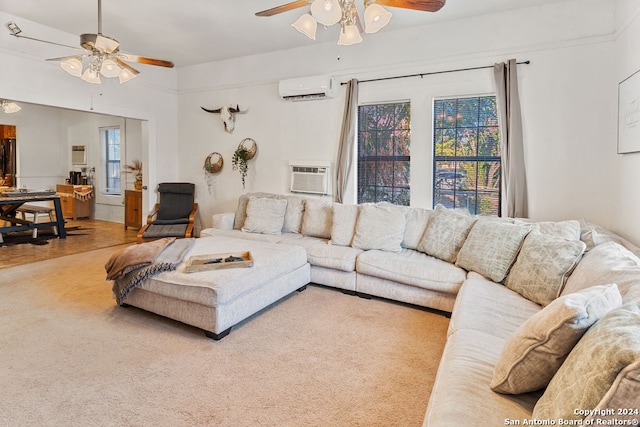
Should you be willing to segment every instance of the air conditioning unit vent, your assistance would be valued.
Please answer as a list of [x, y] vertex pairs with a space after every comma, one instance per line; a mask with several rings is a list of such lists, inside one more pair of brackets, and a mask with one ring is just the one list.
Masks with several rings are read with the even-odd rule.
[[312, 76], [300, 78], [279, 81], [279, 91], [280, 95], [283, 99], [291, 101], [314, 100], [321, 99], [334, 96], [335, 92], [335, 83], [333, 78], [329, 76]]
[[329, 194], [329, 188], [330, 166], [324, 166], [292, 164], [291, 167], [290, 191], [297, 193], [304, 193], [325, 195]]

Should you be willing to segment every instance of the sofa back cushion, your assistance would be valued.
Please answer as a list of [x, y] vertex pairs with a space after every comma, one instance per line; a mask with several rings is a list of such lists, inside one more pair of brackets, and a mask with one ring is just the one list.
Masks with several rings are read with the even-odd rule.
[[405, 228], [405, 209], [391, 204], [382, 203], [380, 204], [365, 204], [360, 206], [360, 210], [357, 221], [355, 234], [353, 238], [352, 246], [359, 249], [366, 250], [379, 250], [393, 252], [402, 252], [401, 244], [403, 240]]
[[516, 260], [505, 281], [505, 285], [510, 289], [520, 294], [526, 298], [541, 305], [545, 306], [558, 297], [567, 279], [581, 258], [586, 245], [581, 241], [571, 240], [549, 235], [542, 234], [533, 230], [526, 238]]
[[306, 198], [295, 195], [280, 195], [271, 193], [257, 192], [242, 195], [239, 197], [238, 204], [234, 218], [234, 228], [239, 230], [243, 228], [247, 215], [247, 205], [250, 197], [265, 198], [283, 199], [287, 201], [282, 232], [291, 233], [301, 233], [302, 222]]
[[327, 199], [316, 199], [308, 198], [306, 201], [306, 206], [304, 211], [301, 232], [304, 236], [316, 237], [330, 239], [331, 237], [333, 217], [333, 204], [331, 200]]
[[640, 370], [640, 306], [636, 303], [629, 303], [611, 311], [590, 328], [576, 345], [549, 384], [546, 390], [534, 408], [533, 417], [537, 419], [569, 420], [585, 418], [583, 413], [576, 413], [576, 409], [591, 410], [615, 401], [617, 418], [626, 418], [630, 415], [637, 420], [638, 413], [619, 414], [616, 409], [636, 409], [640, 408]]
[[359, 209], [358, 205], [335, 203], [332, 206], [332, 218], [331, 237], [330, 244], [344, 246], [351, 246], [355, 230]]
[[591, 326], [610, 311], [622, 305], [622, 300], [616, 284], [591, 287], [582, 291], [560, 297], [531, 317], [507, 340], [496, 365], [490, 386], [493, 391], [508, 394], [517, 394], [535, 391], [546, 387], [575, 345]]
[[498, 283], [503, 281], [516, 258], [525, 238], [530, 231], [530, 227], [522, 225], [516, 225], [505, 222], [480, 218], [473, 226], [457, 256], [456, 265], [470, 271], [474, 271]]
[[514, 224], [525, 225], [529, 225], [531, 229], [539, 232], [542, 234], [546, 234], [564, 238], [570, 240], [580, 240], [581, 234], [581, 229], [580, 222], [576, 220], [552, 221], [537, 221], [518, 218], [514, 220]]
[[467, 214], [455, 210], [447, 209], [441, 205], [437, 205], [430, 219], [422, 239], [418, 247], [418, 250], [432, 256], [451, 263], [455, 263], [457, 255], [474, 223], [477, 219]]
[[433, 210], [421, 208], [415, 208], [411, 207], [406, 209], [405, 217], [406, 221], [405, 230], [402, 245], [403, 248], [417, 250], [418, 246], [419, 246], [428, 224], [430, 218], [433, 212]]

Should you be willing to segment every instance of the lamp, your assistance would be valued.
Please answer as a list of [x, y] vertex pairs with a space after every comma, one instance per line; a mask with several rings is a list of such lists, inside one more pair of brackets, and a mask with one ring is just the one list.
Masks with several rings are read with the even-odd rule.
[[82, 77], [82, 70], [83, 66], [80, 57], [71, 57], [61, 62], [60, 63], [61, 68], [68, 73], [76, 77]]
[[5, 100], [1, 100], [0, 103], [0, 107], [4, 112], [5, 113], [9, 114], [17, 112], [21, 110], [21, 107], [17, 104], [16, 103]]
[[136, 77], [140, 72], [116, 57], [99, 51], [94, 51], [90, 54], [86, 55], [88, 66], [83, 73], [83, 65], [82, 56], [73, 56], [60, 61], [60, 67], [72, 76], [78, 77], [89, 83], [96, 84], [101, 84], [101, 80], [100, 75], [109, 78], [118, 78], [121, 84], [126, 82]]
[[[355, 0], [313, 0], [310, 7], [310, 11], [296, 20], [292, 25], [296, 30], [304, 34], [311, 39], [315, 41], [318, 22], [327, 28], [336, 24], [340, 24], [340, 33], [337, 45], [351, 45], [363, 42], [361, 34], [362, 29], [356, 7]], [[365, 11], [364, 16], [365, 32], [374, 33], [388, 25], [393, 14], [372, 0], [363, 0]]]

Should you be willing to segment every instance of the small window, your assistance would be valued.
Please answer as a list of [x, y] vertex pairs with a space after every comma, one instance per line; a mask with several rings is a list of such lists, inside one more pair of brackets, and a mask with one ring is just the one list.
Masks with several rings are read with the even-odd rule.
[[402, 102], [360, 106], [358, 112], [359, 129], [358, 134], [358, 151], [357, 176], [358, 203], [387, 201], [395, 204], [408, 206], [410, 202], [410, 102]]
[[119, 127], [100, 128], [101, 144], [104, 155], [104, 176], [103, 193], [111, 195], [121, 195], [121, 180], [120, 131]]
[[441, 204], [449, 208], [466, 208], [473, 214], [500, 216], [501, 199], [501, 166], [500, 139], [495, 96], [440, 99], [434, 101], [433, 127], [434, 131], [433, 205]]

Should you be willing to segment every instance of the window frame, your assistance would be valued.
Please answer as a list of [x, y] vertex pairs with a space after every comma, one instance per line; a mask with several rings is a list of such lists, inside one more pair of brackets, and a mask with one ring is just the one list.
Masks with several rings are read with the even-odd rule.
[[[102, 156], [101, 155], [103, 170], [102, 177], [101, 194], [108, 196], [122, 196], [123, 192], [122, 185], [122, 172], [121, 168], [122, 162], [122, 128], [118, 125], [108, 126], [100, 127], [99, 130], [101, 150]], [[109, 133], [116, 130], [118, 133], [118, 138], [117, 149], [120, 157], [117, 160], [111, 159], [109, 147]], [[118, 188], [111, 188], [108, 184], [112, 181], [116, 181], [119, 183]], [[118, 177], [109, 177], [109, 172], [117, 172]], [[116, 165], [116, 167], [111, 166], [109, 165]]]

